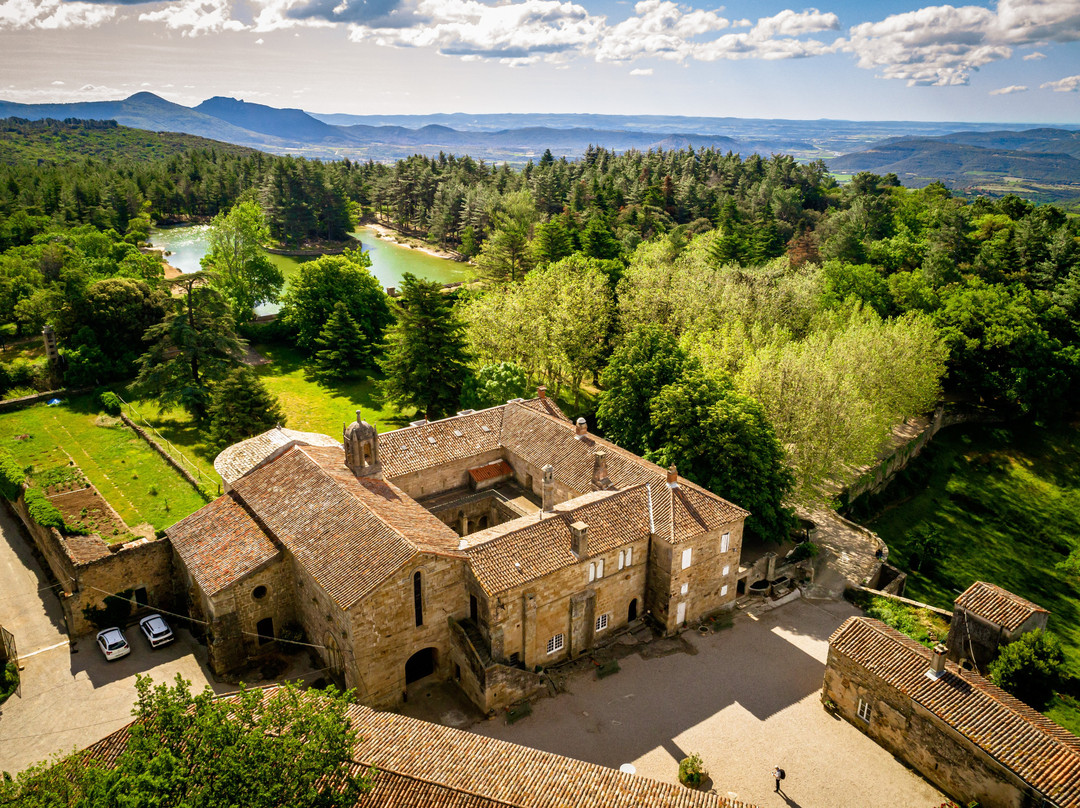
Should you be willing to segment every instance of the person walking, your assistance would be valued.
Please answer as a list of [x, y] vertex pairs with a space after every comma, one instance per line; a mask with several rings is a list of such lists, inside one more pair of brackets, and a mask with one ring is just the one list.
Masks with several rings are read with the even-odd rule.
[[773, 776], [775, 780], [775, 787], [774, 791], [777, 793], [781, 793], [781, 780], [784, 779], [786, 775], [783, 769], [776, 765], [773, 772]]

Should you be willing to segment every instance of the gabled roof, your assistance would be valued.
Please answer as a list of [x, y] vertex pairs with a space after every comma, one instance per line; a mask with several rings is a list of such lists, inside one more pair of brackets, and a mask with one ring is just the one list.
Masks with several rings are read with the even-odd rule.
[[279, 543], [283, 545], [341, 607], [346, 610], [421, 551], [457, 555], [458, 538], [455, 532], [394, 486], [376, 478], [357, 478], [344, 464], [340, 449], [296, 446], [280, 457], [237, 481], [233, 489]]
[[279, 556], [280, 550], [265, 534], [244, 508], [233, 492], [220, 497], [171, 527], [166, 532], [172, 544], [187, 569], [206, 596], [210, 597]]
[[973, 615], [1005, 628], [1010, 631], [1017, 629], [1032, 615], [1038, 613], [1048, 613], [1046, 609], [1013, 593], [987, 582], [977, 581], [955, 599], [955, 605]]
[[829, 639], [830, 650], [846, 657], [925, 708], [1062, 808], [1080, 808], [1080, 739], [975, 673], [965, 671], [952, 663], [947, 663], [944, 675], [936, 679], [927, 678], [931, 650], [877, 620], [864, 617], [851, 617]]
[[391, 479], [413, 472], [474, 456], [500, 448], [499, 437], [503, 408], [500, 406], [462, 416], [456, 416], [414, 427], [409, 427], [382, 433], [378, 436], [380, 463], [385, 477]]
[[541, 514], [527, 516], [491, 529], [492, 538], [470, 546], [465, 550], [470, 562], [470, 568], [477, 581], [488, 594], [495, 594], [539, 578], [561, 569], [585, 563], [589, 559], [580, 559], [572, 552], [570, 524], [584, 521], [588, 526], [588, 558], [593, 558], [650, 535], [650, 491], [648, 486], [639, 486], [631, 489], [595, 495], [589, 503], [570, 509], [560, 508], [540, 519]]
[[257, 436], [230, 446], [223, 450], [214, 460], [214, 468], [226, 483], [230, 485], [278, 451], [292, 444], [316, 446], [341, 447], [340, 442], [328, 436], [319, 433], [303, 432], [276, 427]]
[[[349, 708], [348, 718], [360, 737], [353, 751], [353, 771], [374, 767], [372, 790], [357, 801], [355, 808], [752, 808], [746, 804], [715, 795], [649, 779], [543, 751], [358, 705]], [[84, 750], [83, 757], [110, 767], [127, 747], [132, 723]], [[263, 690], [268, 696], [277, 689], [273, 687]]]

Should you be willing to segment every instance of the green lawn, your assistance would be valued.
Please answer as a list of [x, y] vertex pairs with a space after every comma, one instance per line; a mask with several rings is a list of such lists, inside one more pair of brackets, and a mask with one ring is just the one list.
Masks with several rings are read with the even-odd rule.
[[92, 396], [81, 396], [54, 407], [40, 404], [0, 415], [0, 442], [24, 467], [32, 467], [32, 474], [67, 465], [73, 460], [130, 528], [149, 522], [157, 530], [164, 529], [203, 506], [204, 501], [188, 482], [160, 458], [142, 439], [116, 419], [103, 418]]
[[[1070, 675], [1080, 678], [1080, 581], [1056, 567], [1080, 541], [1080, 432], [1075, 425], [1046, 428], [1025, 424], [1006, 427], [958, 426], [944, 430], [887, 494], [895, 498], [910, 497], [868, 523], [890, 547], [890, 561], [909, 572], [905, 595], [950, 610], [955, 597], [977, 579], [988, 581], [1024, 596], [1052, 611], [1049, 628], [1062, 639]], [[923, 526], [937, 532], [943, 545], [943, 558], [919, 572], [910, 568], [908, 541], [914, 529]], [[1055, 719], [1080, 731], [1080, 711], [1059, 701], [1052, 708]]]

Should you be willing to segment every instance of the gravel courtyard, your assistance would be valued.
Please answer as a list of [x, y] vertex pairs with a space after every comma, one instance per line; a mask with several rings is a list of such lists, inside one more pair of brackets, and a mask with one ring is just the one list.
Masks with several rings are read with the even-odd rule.
[[[737, 613], [733, 627], [705, 637], [689, 631], [684, 635], [699, 652], [695, 655], [683, 653], [646, 660], [635, 654], [620, 661], [622, 671], [601, 681], [586, 672], [570, 679], [569, 693], [535, 703], [533, 714], [510, 727], [500, 717], [471, 727], [475, 732], [613, 767], [632, 762], [640, 775], [676, 783], [679, 760], [691, 753], [701, 754], [717, 793], [765, 807], [822, 808], [936, 808], [946, 800], [942, 794], [846, 722], [832, 717], [820, 706], [820, 693], [829, 636], [855, 609], [847, 602], [800, 600], [759, 616]], [[774, 794], [771, 773], [774, 764], [786, 769], [785, 795]]]

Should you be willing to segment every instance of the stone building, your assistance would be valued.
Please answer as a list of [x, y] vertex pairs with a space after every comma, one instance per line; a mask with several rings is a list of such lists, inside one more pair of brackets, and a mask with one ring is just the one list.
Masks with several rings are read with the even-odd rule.
[[538, 669], [585, 653], [617, 629], [647, 615], [668, 632], [734, 604], [745, 510], [588, 432], [584, 421], [570, 422], [540, 388], [539, 397], [380, 434], [359, 417], [343, 431], [343, 442], [278, 429], [225, 450], [216, 462], [228, 493], [168, 530], [195, 617], [207, 622], [211, 663], [219, 672], [238, 666], [286, 632], [305, 634], [332, 673], [372, 705], [389, 706], [406, 697], [409, 684], [431, 675], [456, 680], [483, 710], [495, 709], [539, 689]]
[[982, 672], [996, 658], [1002, 646], [1009, 644], [1026, 632], [1046, 627], [1049, 615], [1047, 610], [1013, 593], [989, 583], [978, 581], [956, 598], [948, 636], [949, 659]]
[[852, 616], [831, 636], [822, 697], [834, 703], [838, 713], [964, 806], [975, 800], [984, 808], [1080, 808], [1080, 739], [976, 674], [946, 660], [946, 648], [942, 644], [931, 650], [875, 619]]

